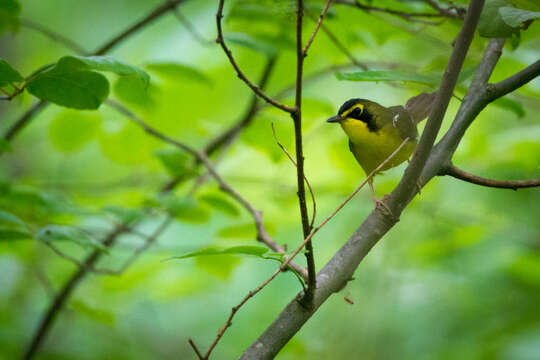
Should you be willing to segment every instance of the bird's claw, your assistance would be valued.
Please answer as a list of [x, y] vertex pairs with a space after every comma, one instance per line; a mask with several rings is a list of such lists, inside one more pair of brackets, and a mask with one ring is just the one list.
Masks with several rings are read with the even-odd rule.
[[393, 217], [395, 217], [394, 216], [391, 210], [385, 202], [385, 200], [387, 197], [387, 195], [385, 195], [383, 199], [379, 199], [375, 197], [373, 199], [375, 205], [375, 209], [377, 209], [378, 206], [381, 206], [387, 213]]

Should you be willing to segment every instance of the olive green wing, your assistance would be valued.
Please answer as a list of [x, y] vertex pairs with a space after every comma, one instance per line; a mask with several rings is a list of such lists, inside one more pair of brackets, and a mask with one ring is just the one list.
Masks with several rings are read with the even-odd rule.
[[403, 106], [394, 106], [389, 108], [390, 112], [391, 119], [390, 124], [399, 131], [401, 138], [404, 139], [408, 137], [412, 140], [416, 140], [418, 133], [417, 129], [416, 124], [407, 111]]

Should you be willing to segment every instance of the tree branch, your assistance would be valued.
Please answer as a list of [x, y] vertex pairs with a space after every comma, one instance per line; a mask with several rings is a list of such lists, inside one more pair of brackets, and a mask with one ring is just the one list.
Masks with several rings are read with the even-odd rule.
[[[367, 218], [351, 237], [339, 250], [317, 275], [317, 288], [314, 294], [313, 308], [308, 312], [295, 300], [291, 301], [269, 327], [265, 331], [243, 354], [241, 359], [272, 359], [289, 340], [294, 336], [317, 309], [321, 305], [325, 302], [330, 295], [342, 289], [351, 278], [358, 265], [371, 249], [393, 226], [397, 219], [376, 209]], [[395, 215], [399, 215], [406, 204], [402, 197], [408, 198], [415, 190], [416, 182], [430, 151], [444, 113], [439, 110], [432, 113], [429, 120], [421, 140], [415, 157], [409, 166], [404, 178], [396, 190], [389, 197], [387, 204]], [[445, 74], [442, 81], [437, 103], [441, 107], [446, 108], [452, 92], [458, 74], [447, 74], [451, 71], [459, 72], [474, 33], [483, 6], [484, 0], [472, 0]], [[403, 192], [403, 188], [408, 189], [410, 180], [414, 182], [409, 194]], [[428, 154], [417, 155], [421, 151], [427, 151]]]
[[[297, 54], [295, 104], [295, 111], [291, 113], [294, 125], [295, 144], [297, 179], [297, 193], [298, 197], [303, 234], [303, 238], [306, 239], [311, 231], [307, 209], [305, 194], [305, 183], [303, 146], [302, 131], [302, 89], [303, 63], [305, 55], [302, 45], [302, 34], [304, 7], [304, 0], [297, 0], [296, 37], [296, 48]], [[308, 278], [308, 286], [303, 299], [303, 304], [310, 308], [313, 298], [313, 294], [316, 288], [316, 273], [313, 247], [311, 241], [307, 241], [305, 254], [307, 262]]]
[[462, 18], [459, 14], [455, 14], [447, 10], [438, 7], [434, 9], [437, 10], [437, 13], [413, 12], [408, 12], [400, 11], [388, 8], [366, 5], [361, 4], [359, 1], [335, 0], [333, 1], [337, 4], [340, 4], [358, 8], [368, 12], [370, 11], [386, 13], [396, 16], [400, 17], [406, 20], [410, 20], [413, 18], [423, 17], [426, 18], [455, 18], [459, 19]]
[[225, 42], [223, 37], [222, 22], [223, 14], [224, 0], [219, 0], [218, 10], [216, 16], [217, 31], [218, 35], [217, 34], [216, 42], [221, 45], [222, 48], [236, 72], [238, 77], [260, 97], [265, 101], [274, 106], [286, 112], [291, 113], [296, 109], [280, 103], [266, 95], [262, 89], [251, 82], [245, 75], [239, 67], [234, 58], [231, 51], [227, 46]]
[[[89, 255], [84, 262], [84, 266], [78, 269], [65, 284], [46, 311], [40, 323], [24, 356], [24, 359], [31, 359], [37, 352], [42, 343], [55, 320], [57, 313], [63, 309], [67, 301], [76, 287], [80, 280], [86, 276], [90, 270], [94, 268], [94, 264], [102, 257], [103, 253], [97, 250]], [[113, 246], [118, 236], [131, 229], [127, 227], [122, 226], [114, 229], [103, 243], [104, 246], [109, 247]], [[273, 66], [273, 61], [269, 61], [264, 71], [264, 75], [261, 80], [261, 87], [265, 84]], [[164, 193], [172, 190], [182, 181], [177, 179], [174, 183], [169, 182], [162, 187], [160, 192]], [[248, 110], [242, 121], [246, 127], [250, 123], [256, 112], [252, 110]], [[283, 252], [286, 250], [275, 242], [268, 241], [268, 246], [278, 252]], [[292, 268], [299, 273], [307, 277], [306, 272], [303, 268], [295, 264], [291, 264]], [[35, 112], [39, 111], [47, 103], [42, 101], [33, 107]], [[214, 144], [212, 152], [216, 151], [227, 142], [222, 142], [219, 144]], [[238, 132], [231, 134], [231, 141], [237, 136]], [[135, 260], [138, 254], [134, 254], [134, 257], [131, 263]], [[250, 109], [257, 105], [252, 102]], [[211, 140], [209, 144], [216, 143]], [[30, 117], [34, 115], [27, 113]]]
[[447, 175], [461, 180], [467, 182], [478, 185], [487, 187], [517, 190], [523, 188], [540, 187], [540, 179], [528, 180], [497, 180], [489, 179], [474, 175], [470, 173], [464, 171], [456, 167], [452, 164], [449, 164], [441, 169], [440, 175], [443, 176]]
[[531, 81], [540, 75], [540, 60], [538, 60], [521, 71], [506, 79], [498, 83], [488, 85], [487, 92], [487, 100], [490, 102], [507, 94], [521, 87], [527, 83]]
[[314, 40], [315, 37], [320, 27], [325, 16], [329, 9], [330, 3], [331, 5], [332, 0], [327, 0], [325, 5], [323, 9], [316, 22], [316, 25], [314, 30], [308, 41], [304, 47], [303, 50], [303, 56], [306, 57], [307, 55], [308, 50]]

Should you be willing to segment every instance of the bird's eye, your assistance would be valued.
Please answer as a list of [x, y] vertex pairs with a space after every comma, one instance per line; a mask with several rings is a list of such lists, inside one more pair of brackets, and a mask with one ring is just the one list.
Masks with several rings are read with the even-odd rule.
[[359, 117], [362, 113], [362, 109], [357, 107], [357, 108], [354, 109], [352, 113], [353, 116], [355, 117]]

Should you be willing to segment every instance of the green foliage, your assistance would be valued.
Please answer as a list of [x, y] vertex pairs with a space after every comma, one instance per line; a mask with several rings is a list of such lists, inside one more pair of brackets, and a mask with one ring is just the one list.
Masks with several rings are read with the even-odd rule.
[[122, 76], [133, 76], [140, 80], [146, 89], [149, 82], [149, 75], [143, 71], [124, 62], [107, 56], [93, 56], [89, 57], [75, 56], [64, 56], [56, 63], [37, 72], [28, 80], [27, 88], [30, 93], [41, 99], [69, 108], [95, 110], [104, 102], [109, 93], [109, 82], [104, 76], [96, 71], [112, 72]]
[[360, 81], [401, 81], [432, 85], [437, 85], [440, 80], [440, 78], [436, 76], [430, 76], [413, 73], [409, 73], [398, 71], [361, 71], [363, 72], [343, 73], [339, 72], [335, 73], [337, 80]]
[[207, 248], [183, 255], [170, 258], [171, 259], [184, 259], [194, 257], [222, 255], [252, 256], [263, 259], [280, 260], [282, 259], [284, 255], [280, 253], [273, 253], [268, 250], [268, 248], [260, 246], [253, 246], [243, 245], [241, 246], [235, 246], [227, 248]]
[[190, 197], [178, 197], [174, 195], [162, 195], [150, 202], [161, 207], [175, 217], [184, 222], [199, 224], [207, 222], [210, 217], [208, 210], [200, 205], [196, 200]]
[[534, 20], [540, 18], [540, 12], [535, 12], [524, 10], [519, 9], [511, 7], [502, 7], [498, 10], [501, 16], [505, 23], [512, 27], [520, 27], [524, 23], [530, 20]]
[[90, 247], [107, 253], [108, 249], [95, 239], [87, 232], [72, 226], [48, 225], [39, 230], [36, 234], [36, 239], [45, 243], [66, 242], [71, 242], [83, 247]]
[[61, 152], [73, 152], [79, 150], [97, 134], [100, 122], [100, 115], [93, 113], [88, 113], [70, 110], [60, 113], [51, 123], [49, 129], [49, 134], [51, 142], [56, 149]]
[[169, 174], [176, 177], [181, 176], [192, 176], [196, 174], [196, 171], [192, 157], [185, 152], [177, 149], [165, 149], [163, 150], [159, 150], [153, 153], [161, 162]]
[[236, 205], [234, 204], [228, 199], [223, 196], [216, 194], [208, 193], [210, 194], [204, 194], [198, 197], [198, 200], [203, 202], [207, 204], [214, 209], [219, 211], [229, 216], [234, 217], [239, 217], [240, 213]]
[[517, 17], [519, 17], [513, 9], [508, 1], [504, 0], [488, 0], [485, 4], [478, 26], [478, 30], [481, 36], [493, 38], [502, 37], [511, 37], [511, 36], [519, 33], [519, 27], [520, 23], [516, 24]]
[[16, 83], [24, 81], [24, 80], [21, 74], [16, 70], [6, 61], [2, 59], [0, 59], [0, 86], [4, 86], [9, 83]]
[[159, 76], [172, 81], [192, 81], [208, 85], [212, 85], [212, 80], [201, 71], [194, 67], [184, 64], [163, 62], [157, 63], [150, 63], [145, 66], [148, 70], [154, 73]]

